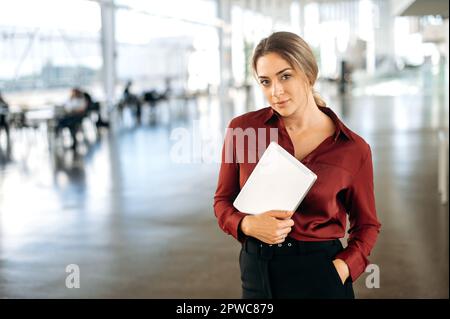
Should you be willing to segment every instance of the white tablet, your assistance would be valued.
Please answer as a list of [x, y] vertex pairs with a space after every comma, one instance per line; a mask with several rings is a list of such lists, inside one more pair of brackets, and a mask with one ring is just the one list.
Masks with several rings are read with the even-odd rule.
[[298, 207], [318, 177], [309, 169], [283, 148], [275, 142], [271, 142], [265, 151], [243, 187], [233, 203], [234, 207], [241, 212], [252, 214], [259, 214], [271, 210], [280, 210], [295, 211]]

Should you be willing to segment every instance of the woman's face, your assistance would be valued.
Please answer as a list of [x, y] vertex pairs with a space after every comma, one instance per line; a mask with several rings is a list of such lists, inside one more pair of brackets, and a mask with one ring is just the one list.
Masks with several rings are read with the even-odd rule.
[[295, 69], [285, 60], [279, 55], [275, 53], [269, 53], [257, 59], [256, 69], [258, 80], [265, 96], [274, 110], [284, 117], [289, 117], [299, 110], [305, 107], [307, 103], [307, 93], [306, 91], [309, 86], [302, 75], [301, 71], [296, 68]]

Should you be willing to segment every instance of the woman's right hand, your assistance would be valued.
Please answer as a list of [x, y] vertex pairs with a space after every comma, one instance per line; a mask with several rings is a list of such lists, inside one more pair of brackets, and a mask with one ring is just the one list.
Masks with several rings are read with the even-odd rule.
[[291, 218], [294, 212], [273, 210], [257, 215], [248, 215], [244, 217], [241, 223], [241, 229], [244, 234], [248, 236], [254, 237], [268, 244], [276, 244], [284, 242], [287, 236], [291, 230], [294, 222]]

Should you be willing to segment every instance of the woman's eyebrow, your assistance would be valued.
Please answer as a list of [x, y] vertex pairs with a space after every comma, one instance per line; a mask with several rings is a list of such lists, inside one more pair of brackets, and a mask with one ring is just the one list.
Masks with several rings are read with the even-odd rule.
[[[278, 75], [288, 70], [292, 70], [292, 68], [286, 68], [282, 70], [277, 72], [276, 75]], [[262, 79], [265, 78], [269, 78], [266, 76], [258, 76], [258, 78]]]

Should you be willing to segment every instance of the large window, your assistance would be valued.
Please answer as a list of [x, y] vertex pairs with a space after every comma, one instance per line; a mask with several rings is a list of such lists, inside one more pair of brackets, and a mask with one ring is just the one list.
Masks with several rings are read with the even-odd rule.
[[117, 57], [117, 73], [119, 82], [123, 84], [129, 80], [133, 80], [138, 90], [151, 89], [163, 89], [169, 79], [172, 89], [192, 91], [205, 89], [210, 85], [218, 85], [219, 79], [219, 70], [218, 35], [216, 24], [216, 3], [212, 1], [199, 0], [191, 1], [176, 0], [164, 1], [132, 1], [120, 0], [115, 3], [119, 6], [116, 15], [116, 37], [118, 42]]
[[80, 0], [42, 0], [38, 1], [26, 0], [2, 1], [0, 12], [0, 90], [8, 92], [28, 90], [34, 91], [68, 87], [73, 86], [92, 86], [99, 81], [99, 73], [102, 63], [101, 57], [100, 36], [101, 21], [99, 5], [95, 2]]

